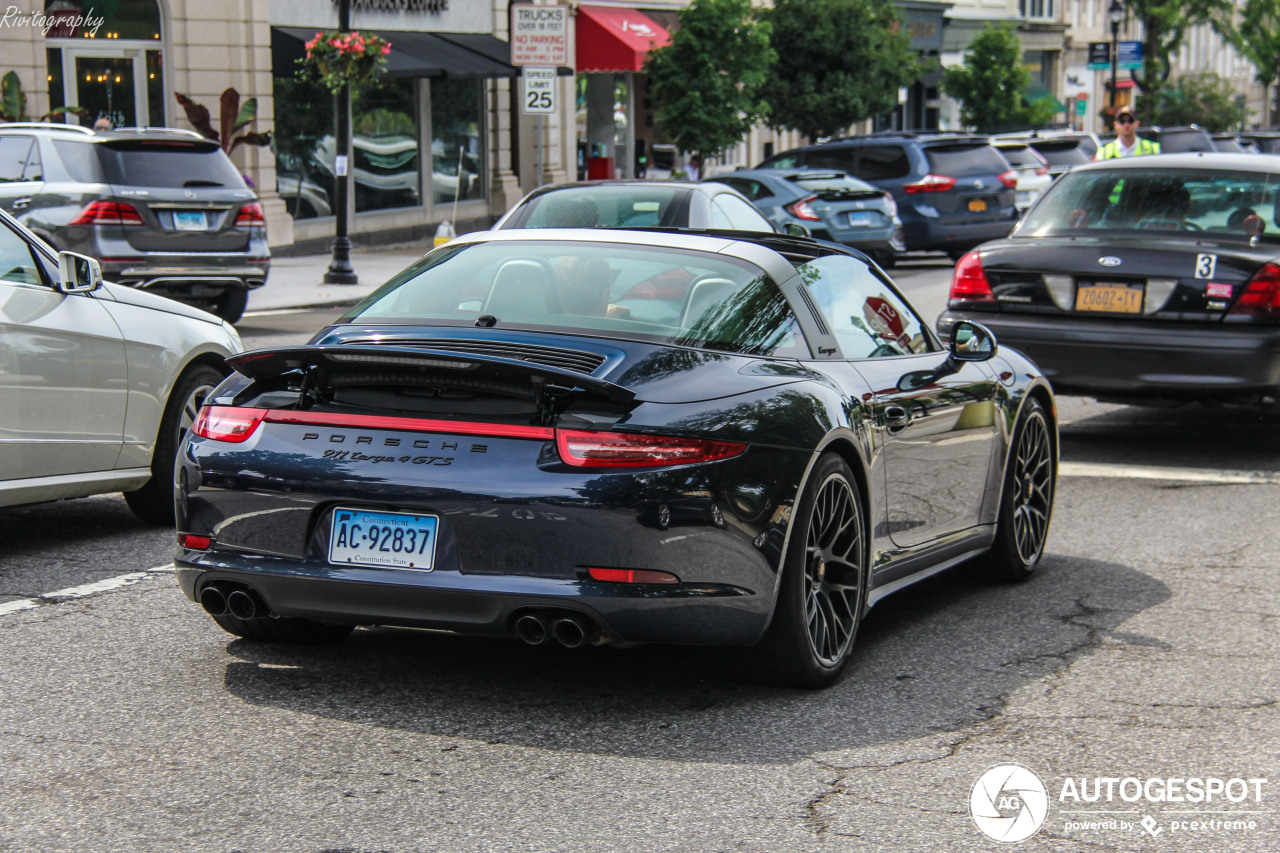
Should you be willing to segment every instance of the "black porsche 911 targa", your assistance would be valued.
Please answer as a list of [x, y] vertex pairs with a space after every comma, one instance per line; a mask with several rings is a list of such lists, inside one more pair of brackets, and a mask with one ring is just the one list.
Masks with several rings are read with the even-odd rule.
[[973, 322], [956, 323], [948, 343], [940, 342], [882, 271], [857, 252], [803, 238], [733, 232], [514, 230], [468, 235], [428, 253], [303, 346], [247, 352], [228, 361], [237, 371], [210, 396], [180, 453], [176, 481], [179, 545], [175, 560], [182, 589], [230, 633], [255, 640], [305, 642], [340, 639], [357, 626], [407, 626], [564, 644], [657, 642], [755, 647], [762, 670], [778, 682], [812, 686], [831, 684], [847, 663], [860, 620], [876, 599], [964, 560], [977, 557], [1005, 579], [1024, 579], [1038, 566], [1048, 532], [1057, 477], [1055, 398], [1035, 366]]

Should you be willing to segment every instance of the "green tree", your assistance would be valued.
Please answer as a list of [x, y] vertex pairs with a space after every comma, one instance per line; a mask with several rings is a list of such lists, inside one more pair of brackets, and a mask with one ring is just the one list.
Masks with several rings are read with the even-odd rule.
[[1024, 95], [1032, 77], [1024, 64], [1021, 44], [1012, 24], [1003, 23], [999, 25], [988, 24], [974, 39], [965, 54], [963, 65], [945, 69], [942, 89], [947, 95], [961, 102], [961, 119], [964, 124], [985, 132], [1008, 126], [1046, 124], [1052, 120], [1056, 108], [1051, 101], [1043, 100], [1033, 104], [1027, 102]]
[[683, 153], [695, 153], [705, 158], [719, 154], [738, 143], [763, 117], [768, 106], [758, 96], [774, 55], [769, 44], [769, 24], [758, 19], [749, 0], [696, 0], [679, 12], [679, 28], [673, 31], [669, 45], [650, 52], [643, 68], [649, 79], [657, 124]]
[[769, 123], [773, 128], [797, 130], [813, 141], [822, 136], [834, 135], [853, 124], [889, 110], [897, 103], [897, 90], [913, 81], [923, 70], [893, 4], [887, 0], [776, 0], [773, 10], [764, 13], [772, 28], [771, 41], [776, 57], [761, 94], [769, 105]]
[[1143, 66], [1141, 74], [1134, 72], [1133, 77], [1141, 92], [1147, 96], [1137, 104], [1144, 121], [1152, 121], [1159, 92], [1167, 85], [1172, 68], [1172, 60], [1184, 42], [1188, 32], [1195, 26], [1211, 22], [1220, 32], [1227, 29], [1222, 22], [1229, 19], [1233, 12], [1233, 0], [1125, 0], [1126, 7], [1143, 25], [1145, 36], [1143, 48]]
[[1185, 125], [1195, 123], [1215, 132], [1230, 130], [1241, 122], [1241, 111], [1234, 99], [1235, 90], [1231, 83], [1215, 73], [1210, 72], [1205, 74], [1185, 75], [1177, 79], [1174, 85], [1164, 88], [1158, 96], [1154, 114], [1157, 123], [1169, 126]]
[[1224, 24], [1221, 29], [1239, 53], [1252, 63], [1256, 70], [1256, 79], [1264, 88], [1264, 108], [1263, 125], [1271, 125], [1270, 102], [1270, 88], [1280, 77], [1280, 0], [1245, 0], [1239, 24]]

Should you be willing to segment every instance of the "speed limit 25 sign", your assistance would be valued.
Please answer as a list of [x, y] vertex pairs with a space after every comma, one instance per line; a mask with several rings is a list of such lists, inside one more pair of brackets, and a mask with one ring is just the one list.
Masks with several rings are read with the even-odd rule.
[[557, 108], [556, 87], [557, 69], [553, 67], [540, 68], [525, 66], [522, 72], [522, 111], [526, 114], [554, 114]]

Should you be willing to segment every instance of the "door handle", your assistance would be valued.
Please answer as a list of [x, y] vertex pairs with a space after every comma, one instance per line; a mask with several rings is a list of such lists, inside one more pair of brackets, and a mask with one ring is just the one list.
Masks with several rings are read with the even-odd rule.
[[908, 426], [911, 420], [911, 416], [910, 412], [907, 408], [896, 405], [891, 405], [884, 408], [885, 424], [886, 428], [891, 434], [900, 432]]
[[11, 202], [13, 209], [19, 209], [26, 208], [31, 202], [31, 197], [16, 198]]

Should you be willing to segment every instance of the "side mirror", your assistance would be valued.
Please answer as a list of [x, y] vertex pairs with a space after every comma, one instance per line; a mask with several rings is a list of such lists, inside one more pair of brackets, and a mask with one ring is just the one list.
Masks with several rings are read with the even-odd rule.
[[784, 226], [784, 231], [788, 236], [811, 237], [812, 233], [808, 227], [794, 222], [787, 222]]
[[90, 292], [96, 290], [102, 285], [103, 279], [100, 264], [96, 259], [83, 255], [62, 250], [58, 255], [59, 277], [59, 290], [65, 293]]
[[962, 320], [952, 326], [949, 344], [950, 358], [958, 362], [977, 362], [989, 360], [995, 355], [998, 347], [994, 333], [983, 325], [969, 320]]

